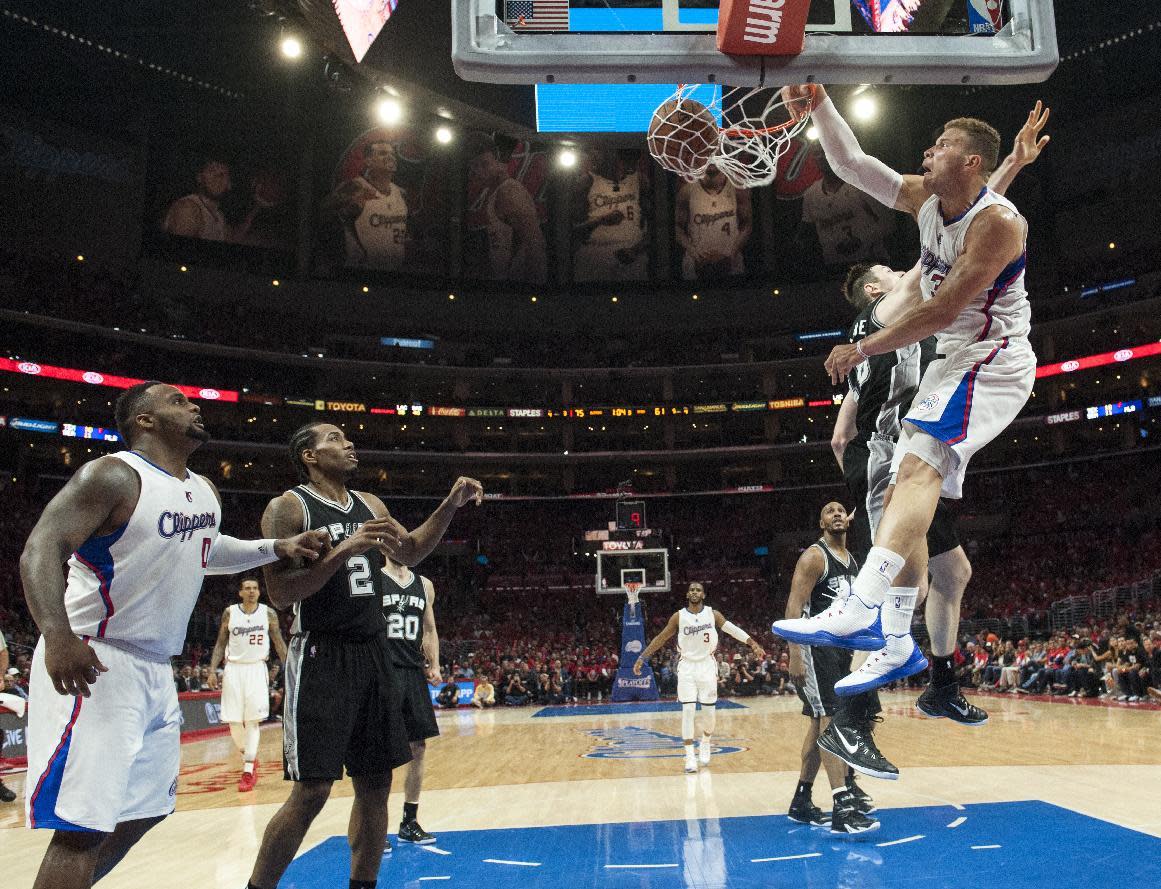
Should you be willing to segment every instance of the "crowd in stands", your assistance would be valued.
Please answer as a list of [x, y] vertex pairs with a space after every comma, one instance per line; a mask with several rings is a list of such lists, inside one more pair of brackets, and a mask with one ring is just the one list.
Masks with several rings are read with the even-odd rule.
[[[960, 532], [974, 567], [962, 617], [994, 626], [983, 639], [966, 639], [960, 653], [963, 682], [999, 690], [1142, 698], [1156, 675], [1154, 633], [1161, 633], [1156, 601], [1121, 603], [1099, 623], [1089, 618], [1063, 634], [1049, 619], [1052, 602], [1150, 578], [1161, 570], [1161, 467], [1147, 454], [968, 476], [967, 505], [960, 513]], [[447, 678], [488, 679], [497, 704], [606, 699], [618, 665], [621, 597], [594, 594], [594, 560], [586, 551], [582, 532], [606, 527], [613, 509], [609, 501], [533, 501], [489, 504], [461, 512], [450, 532], [449, 552], [429, 559], [422, 568], [438, 589], [437, 613]], [[769, 654], [761, 663], [728, 639], [721, 644], [723, 694], [786, 693], [785, 648], [767, 629], [783, 612], [796, 556], [815, 538], [818, 507], [844, 494], [838, 489], [724, 497], [678, 497], [647, 500], [648, 525], [664, 529], [663, 544], [669, 548], [672, 593], [645, 595], [650, 638], [682, 604], [685, 585], [696, 578], [706, 584], [710, 604], [756, 637]], [[18, 558], [29, 531], [60, 480], [14, 483], [6, 478], [0, 488], [0, 511], [6, 518], [0, 541], [0, 621], [18, 669], [37, 638], [20, 590]], [[221, 609], [236, 600], [237, 579], [209, 578], [192, 623], [189, 646], [174, 675], [180, 689], [201, 689]], [[242, 538], [255, 535], [264, 498], [227, 494], [223, 529]], [[401, 500], [391, 508], [408, 527], [422, 520], [431, 504]], [[673, 687], [672, 653], [662, 652], [654, 663], [664, 691]]]

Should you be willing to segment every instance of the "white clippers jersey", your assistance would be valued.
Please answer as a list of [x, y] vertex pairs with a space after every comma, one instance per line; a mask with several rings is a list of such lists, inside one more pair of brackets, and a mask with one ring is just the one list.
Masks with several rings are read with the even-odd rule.
[[602, 244], [618, 248], [634, 247], [642, 239], [639, 174], [630, 172], [618, 182], [591, 173], [592, 182], [587, 193], [587, 220], [591, 221], [608, 213], [619, 210], [624, 216], [617, 225], [598, 225], [592, 231], [587, 241], [590, 245]]
[[679, 611], [678, 648], [682, 662], [703, 662], [711, 660], [719, 642], [712, 609], [704, 605], [702, 610], [695, 615], [684, 608]]
[[108, 535], [90, 538], [69, 558], [65, 602], [71, 628], [77, 635], [99, 638], [151, 660], [164, 662], [182, 651], [189, 619], [200, 592], [210, 551], [218, 534], [220, 505], [208, 481], [189, 471], [185, 479], [178, 479], [133, 451], [113, 454], [134, 469], [140, 478], [140, 497], [128, 522]]
[[737, 233], [737, 198], [734, 185], [727, 183], [718, 194], [706, 191], [701, 182], [690, 183], [688, 191], [689, 199], [689, 218], [687, 230], [694, 247], [703, 252], [716, 252], [728, 256], [733, 256]]
[[226, 663], [253, 663], [268, 660], [270, 647], [269, 630], [270, 609], [266, 606], [259, 604], [255, 612], [247, 615], [240, 603], [229, 606], [229, 635], [226, 654]]
[[365, 203], [360, 214], [345, 231], [346, 255], [350, 264], [385, 270], [397, 270], [403, 262], [407, 229], [408, 209], [401, 190], [398, 186], [393, 186], [388, 194], [384, 194], [360, 176], [355, 181], [364, 188], [375, 191], [376, 196]]
[[[1030, 308], [1024, 284], [1026, 251], [1002, 271], [990, 288], [977, 294], [948, 328], [938, 334], [939, 351], [949, 353], [966, 344], [990, 340], [1027, 337], [1030, 330]], [[931, 299], [961, 253], [968, 228], [979, 213], [990, 206], [1001, 205], [1018, 214], [1013, 204], [984, 186], [973, 205], [961, 215], [951, 220], [944, 220], [939, 205], [939, 197], [932, 195], [921, 207], [918, 218], [922, 255], [921, 291], [924, 301]]]

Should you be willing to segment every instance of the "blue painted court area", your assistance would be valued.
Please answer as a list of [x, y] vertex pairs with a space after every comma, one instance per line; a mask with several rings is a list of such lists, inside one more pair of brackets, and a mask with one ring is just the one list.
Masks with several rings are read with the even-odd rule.
[[[384, 859], [378, 885], [421, 889], [445, 885], [515, 889], [757, 889], [761, 887], [896, 889], [943, 889], [950, 886], [1001, 886], [1005, 889], [1034, 889], [1066, 883], [1097, 889], [1155, 886], [1161, 882], [1161, 840], [1039, 801], [974, 805], [958, 810], [945, 806], [881, 811], [882, 829], [854, 838], [832, 837], [827, 830], [797, 825], [781, 815], [773, 816], [450, 832], [441, 833], [436, 847], [403, 846]], [[346, 837], [332, 837], [294, 861], [280, 885], [284, 889], [347, 889], [349, 861]]]
[[[544, 707], [532, 714], [535, 717], [581, 716], [620, 715], [635, 715], [639, 714], [681, 712], [681, 704], [675, 701], [669, 702], [652, 702], [584, 705], [556, 706]], [[743, 705], [729, 700], [719, 700], [716, 704], [716, 710], [748, 709]]]

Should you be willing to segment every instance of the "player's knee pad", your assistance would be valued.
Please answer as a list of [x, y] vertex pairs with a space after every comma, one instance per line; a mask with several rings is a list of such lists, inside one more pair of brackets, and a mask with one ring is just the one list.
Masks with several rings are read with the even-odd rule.
[[684, 740], [689, 740], [693, 739], [694, 733], [694, 725], [696, 710], [696, 703], [683, 703], [682, 708], [682, 736]]

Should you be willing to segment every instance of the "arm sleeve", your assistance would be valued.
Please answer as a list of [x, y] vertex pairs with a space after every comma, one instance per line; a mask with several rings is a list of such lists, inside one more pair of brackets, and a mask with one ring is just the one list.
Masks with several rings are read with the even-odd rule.
[[219, 534], [214, 543], [207, 564], [207, 575], [235, 574], [266, 565], [278, 560], [274, 550], [275, 540], [271, 539], [243, 541], [224, 534]]
[[724, 633], [743, 643], [748, 643], [751, 637], [731, 622], [727, 620], [723, 622], [721, 629]]
[[828, 97], [813, 113], [812, 117], [819, 132], [819, 139], [830, 166], [839, 177], [889, 208], [894, 208], [903, 184], [903, 176], [877, 159], [864, 153], [853, 132]]

